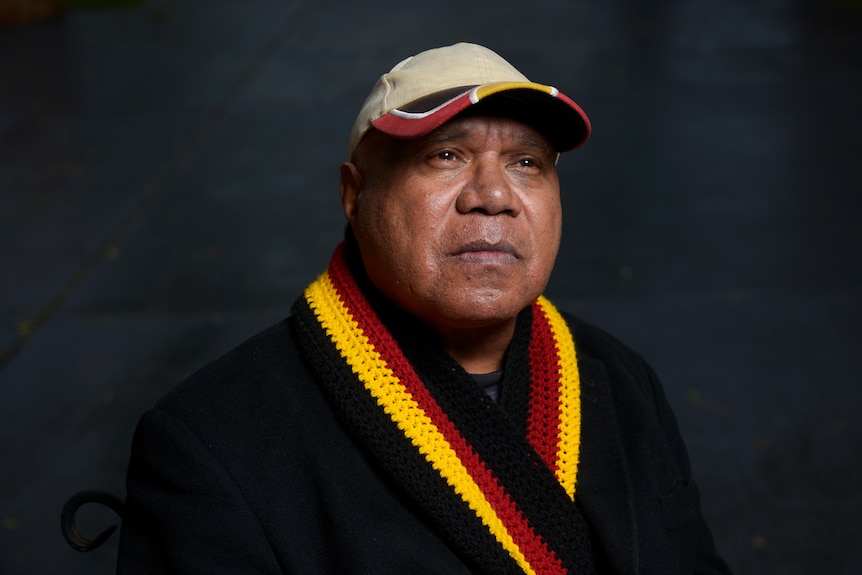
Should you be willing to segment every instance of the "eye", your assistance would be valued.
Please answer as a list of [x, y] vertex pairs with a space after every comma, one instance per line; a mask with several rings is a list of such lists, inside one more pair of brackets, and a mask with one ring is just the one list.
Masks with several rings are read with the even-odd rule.
[[541, 170], [542, 165], [540, 161], [533, 157], [526, 156], [516, 158], [513, 164], [516, 168], [522, 171], [529, 172], [536, 172]]
[[463, 157], [455, 150], [451, 149], [443, 149], [441, 150], [431, 151], [427, 160], [428, 164], [439, 169], [451, 169], [457, 166]]

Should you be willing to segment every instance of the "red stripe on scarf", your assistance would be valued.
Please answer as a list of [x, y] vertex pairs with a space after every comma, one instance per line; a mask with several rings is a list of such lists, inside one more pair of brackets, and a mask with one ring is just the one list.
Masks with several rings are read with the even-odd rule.
[[[556, 474], [558, 467], [558, 435], [561, 423], [560, 391], [561, 381], [560, 368], [556, 345], [548, 319], [538, 302], [532, 305], [532, 333], [529, 349], [531, 376], [534, 383], [531, 387], [528, 430], [527, 435], [528, 440], [549, 468]], [[550, 357], [558, 358], [556, 362], [546, 361]]]

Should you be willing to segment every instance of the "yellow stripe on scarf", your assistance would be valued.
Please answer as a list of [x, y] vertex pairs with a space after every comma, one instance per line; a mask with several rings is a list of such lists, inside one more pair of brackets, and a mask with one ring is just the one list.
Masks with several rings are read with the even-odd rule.
[[575, 488], [579, 458], [581, 417], [580, 408], [580, 385], [574, 341], [567, 324], [557, 309], [544, 296], [540, 296], [538, 302], [545, 314], [552, 330], [560, 363], [558, 367], [562, 376], [561, 387], [561, 415], [557, 455], [558, 465], [556, 476], [570, 498], [574, 500]]
[[491, 533], [527, 574], [537, 575], [499, 517], [450, 444], [383, 360], [342, 303], [327, 273], [324, 273], [305, 290], [305, 297], [318, 320], [345, 360], [362, 383], [397, 426], [488, 528]]

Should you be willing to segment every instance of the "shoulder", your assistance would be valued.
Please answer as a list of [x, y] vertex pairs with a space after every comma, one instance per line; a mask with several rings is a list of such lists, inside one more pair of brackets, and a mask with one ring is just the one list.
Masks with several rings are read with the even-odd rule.
[[573, 334], [579, 367], [588, 375], [595, 374], [594, 378], [588, 378], [587, 381], [604, 382], [610, 387], [612, 397], [617, 405], [638, 405], [644, 407], [661, 419], [666, 418], [669, 410], [662, 384], [650, 364], [636, 351], [606, 331], [567, 313], [563, 314]]
[[649, 365], [642, 356], [627, 345], [606, 331], [563, 311], [562, 316], [566, 319], [572, 333], [578, 353], [603, 362], [610, 369], [625, 369], [635, 375], [648, 378], [655, 377]]
[[257, 418], [274, 417], [291, 411], [303, 395], [314, 394], [315, 386], [296, 345], [290, 318], [286, 318], [245, 341], [232, 350], [196, 371], [167, 394], [155, 405], [154, 410], [169, 414], [193, 427], [209, 427], [212, 420], [239, 426], [247, 425], [250, 413]]

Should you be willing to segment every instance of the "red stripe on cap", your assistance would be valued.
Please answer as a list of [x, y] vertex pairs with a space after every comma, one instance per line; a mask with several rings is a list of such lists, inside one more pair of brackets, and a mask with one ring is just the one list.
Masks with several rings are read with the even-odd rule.
[[556, 98], [567, 103], [571, 107], [580, 115], [585, 127], [585, 137], [574, 147], [578, 147], [587, 141], [591, 132], [591, 124], [589, 118], [580, 106], [567, 96], [561, 92], [557, 92]]
[[394, 137], [407, 139], [420, 137], [429, 133], [442, 125], [454, 116], [471, 105], [470, 92], [466, 92], [436, 109], [424, 114], [413, 114], [401, 111], [396, 109], [371, 122], [375, 129]]

